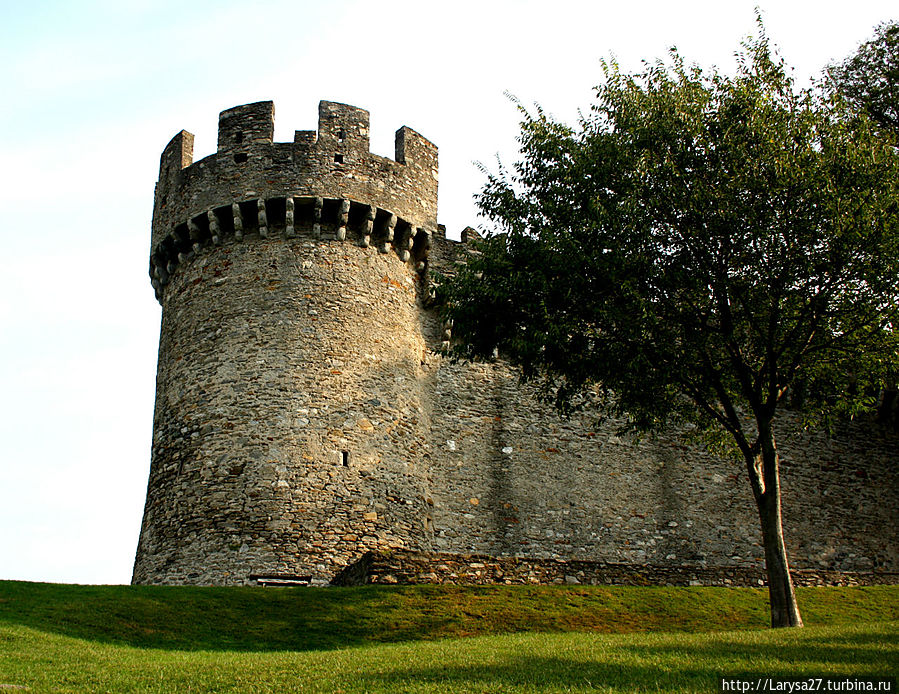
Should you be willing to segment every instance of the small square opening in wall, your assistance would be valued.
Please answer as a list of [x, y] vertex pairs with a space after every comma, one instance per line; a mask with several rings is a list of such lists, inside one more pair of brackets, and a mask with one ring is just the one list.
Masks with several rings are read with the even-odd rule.
[[237, 163], [243, 163], [247, 162], [248, 158], [248, 154], [242, 152], [234, 154], [234, 161]]
[[335, 154], [334, 157], [334, 162], [339, 164], [343, 164], [344, 162], [344, 155], [342, 154]]
[[342, 465], [345, 467], [349, 467], [349, 452], [347, 451], [342, 451], [341, 453]]

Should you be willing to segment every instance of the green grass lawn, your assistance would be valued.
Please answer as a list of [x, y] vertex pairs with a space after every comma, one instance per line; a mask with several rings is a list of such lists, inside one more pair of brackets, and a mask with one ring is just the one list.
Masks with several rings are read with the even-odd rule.
[[776, 675], [897, 675], [899, 658], [899, 587], [799, 589], [799, 599], [807, 629], [768, 631], [766, 592], [755, 589], [586, 587], [464, 587], [442, 586], [334, 588], [226, 588], [83, 586], [0, 582], [0, 685], [20, 685], [36, 692], [517, 692], [608, 691], [715, 692], [718, 675], [757, 673]]

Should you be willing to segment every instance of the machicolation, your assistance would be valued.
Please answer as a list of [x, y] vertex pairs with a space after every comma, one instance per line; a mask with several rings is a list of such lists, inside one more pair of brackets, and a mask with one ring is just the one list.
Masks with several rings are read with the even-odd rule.
[[[220, 113], [217, 152], [193, 163], [193, 135], [183, 130], [164, 149], [156, 188], [150, 254], [150, 279], [162, 309], [152, 456], [145, 511], [132, 580], [137, 583], [253, 584], [324, 583], [331, 581], [501, 581], [638, 582], [647, 580], [715, 583], [756, 582], [763, 555], [749, 486], [739, 466], [683, 444], [677, 433], [639, 442], [618, 438], [616, 421], [599, 424], [588, 412], [563, 420], [522, 387], [507, 364], [454, 364], [440, 355], [448, 333], [427, 301], [431, 271], [448, 270], [467, 244], [448, 240], [437, 222], [437, 148], [411, 128], [397, 130], [394, 160], [369, 153], [369, 112], [339, 103], [320, 102], [318, 131], [296, 131], [293, 143], [273, 143], [274, 106], [260, 101]], [[785, 532], [792, 565], [818, 582], [893, 580], [899, 568], [896, 433], [864, 423], [847, 425], [832, 436], [804, 433], [794, 426], [781, 435]]]

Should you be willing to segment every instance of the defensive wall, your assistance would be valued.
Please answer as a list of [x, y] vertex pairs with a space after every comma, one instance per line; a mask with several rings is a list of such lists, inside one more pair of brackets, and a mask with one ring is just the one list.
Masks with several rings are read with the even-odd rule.
[[[451, 242], [437, 223], [437, 148], [409, 127], [398, 130], [394, 160], [369, 153], [369, 112], [334, 102], [320, 102], [318, 131], [298, 131], [292, 143], [273, 143], [274, 107], [267, 101], [221, 112], [217, 153], [193, 163], [193, 136], [183, 130], [164, 148], [156, 190], [149, 271], [162, 312], [152, 455], [145, 511], [133, 577], [135, 583], [243, 584], [289, 582], [325, 583], [364, 556], [448, 557], [473, 555], [508, 560], [606, 562], [637, 571], [647, 566], [704, 577], [751, 574], [763, 562], [758, 519], [742, 466], [685, 445], [676, 432], [638, 442], [616, 436], [617, 421], [598, 422], [589, 412], [565, 420], [537, 400], [502, 360], [487, 364], [454, 364], [440, 354], [449, 335], [428, 301], [430, 277], [467, 252], [469, 238]], [[787, 415], [778, 438], [783, 464], [785, 533], [792, 566], [800, 570], [890, 573], [899, 570], [897, 457], [899, 441], [893, 431], [868, 423], [846, 424], [832, 436], [802, 433]]]

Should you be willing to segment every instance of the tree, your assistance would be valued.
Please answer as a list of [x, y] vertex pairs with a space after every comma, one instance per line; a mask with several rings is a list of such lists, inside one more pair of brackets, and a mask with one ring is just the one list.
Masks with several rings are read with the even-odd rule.
[[865, 111], [878, 126], [895, 137], [899, 137], [899, 21], [881, 23], [875, 30], [874, 37], [860, 46], [856, 52], [841, 63], [829, 66], [826, 72], [827, 80], [831, 89], [840, 94], [858, 109]]
[[542, 112], [522, 110], [520, 162], [489, 177], [477, 200], [484, 215], [495, 225], [474, 255], [440, 286], [447, 319], [452, 321], [457, 357], [489, 358], [498, 350], [564, 412], [581, 405], [589, 393], [636, 428], [646, 430], [687, 422], [719, 444], [726, 444], [747, 470], [761, 525], [773, 626], [801, 626], [783, 538], [776, 415], [792, 387], [808, 413], [856, 415], [869, 408], [897, 356], [899, 249], [899, 155], [877, 135], [868, 118], [812, 90], [796, 91], [782, 61], [773, 55], [760, 23], [760, 37], [745, 42], [734, 77], [686, 65], [676, 52], [632, 76], [607, 63], [592, 111], [571, 128]]
[[[826, 73], [826, 85], [833, 93], [846, 99], [854, 108], [865, 111], [886, 136], [899, 139], [899, 21], [883, 22], [876, 27], [873, 38], [859, 46], [855, 53], [839, 63], [828, 66]], [[882, 423], [891, 423], [899, 429], [899, 412], [896, 408], [896, 403], [899, 398], [899, 374], [894, 374], [881, 395], [878, 418]]]

